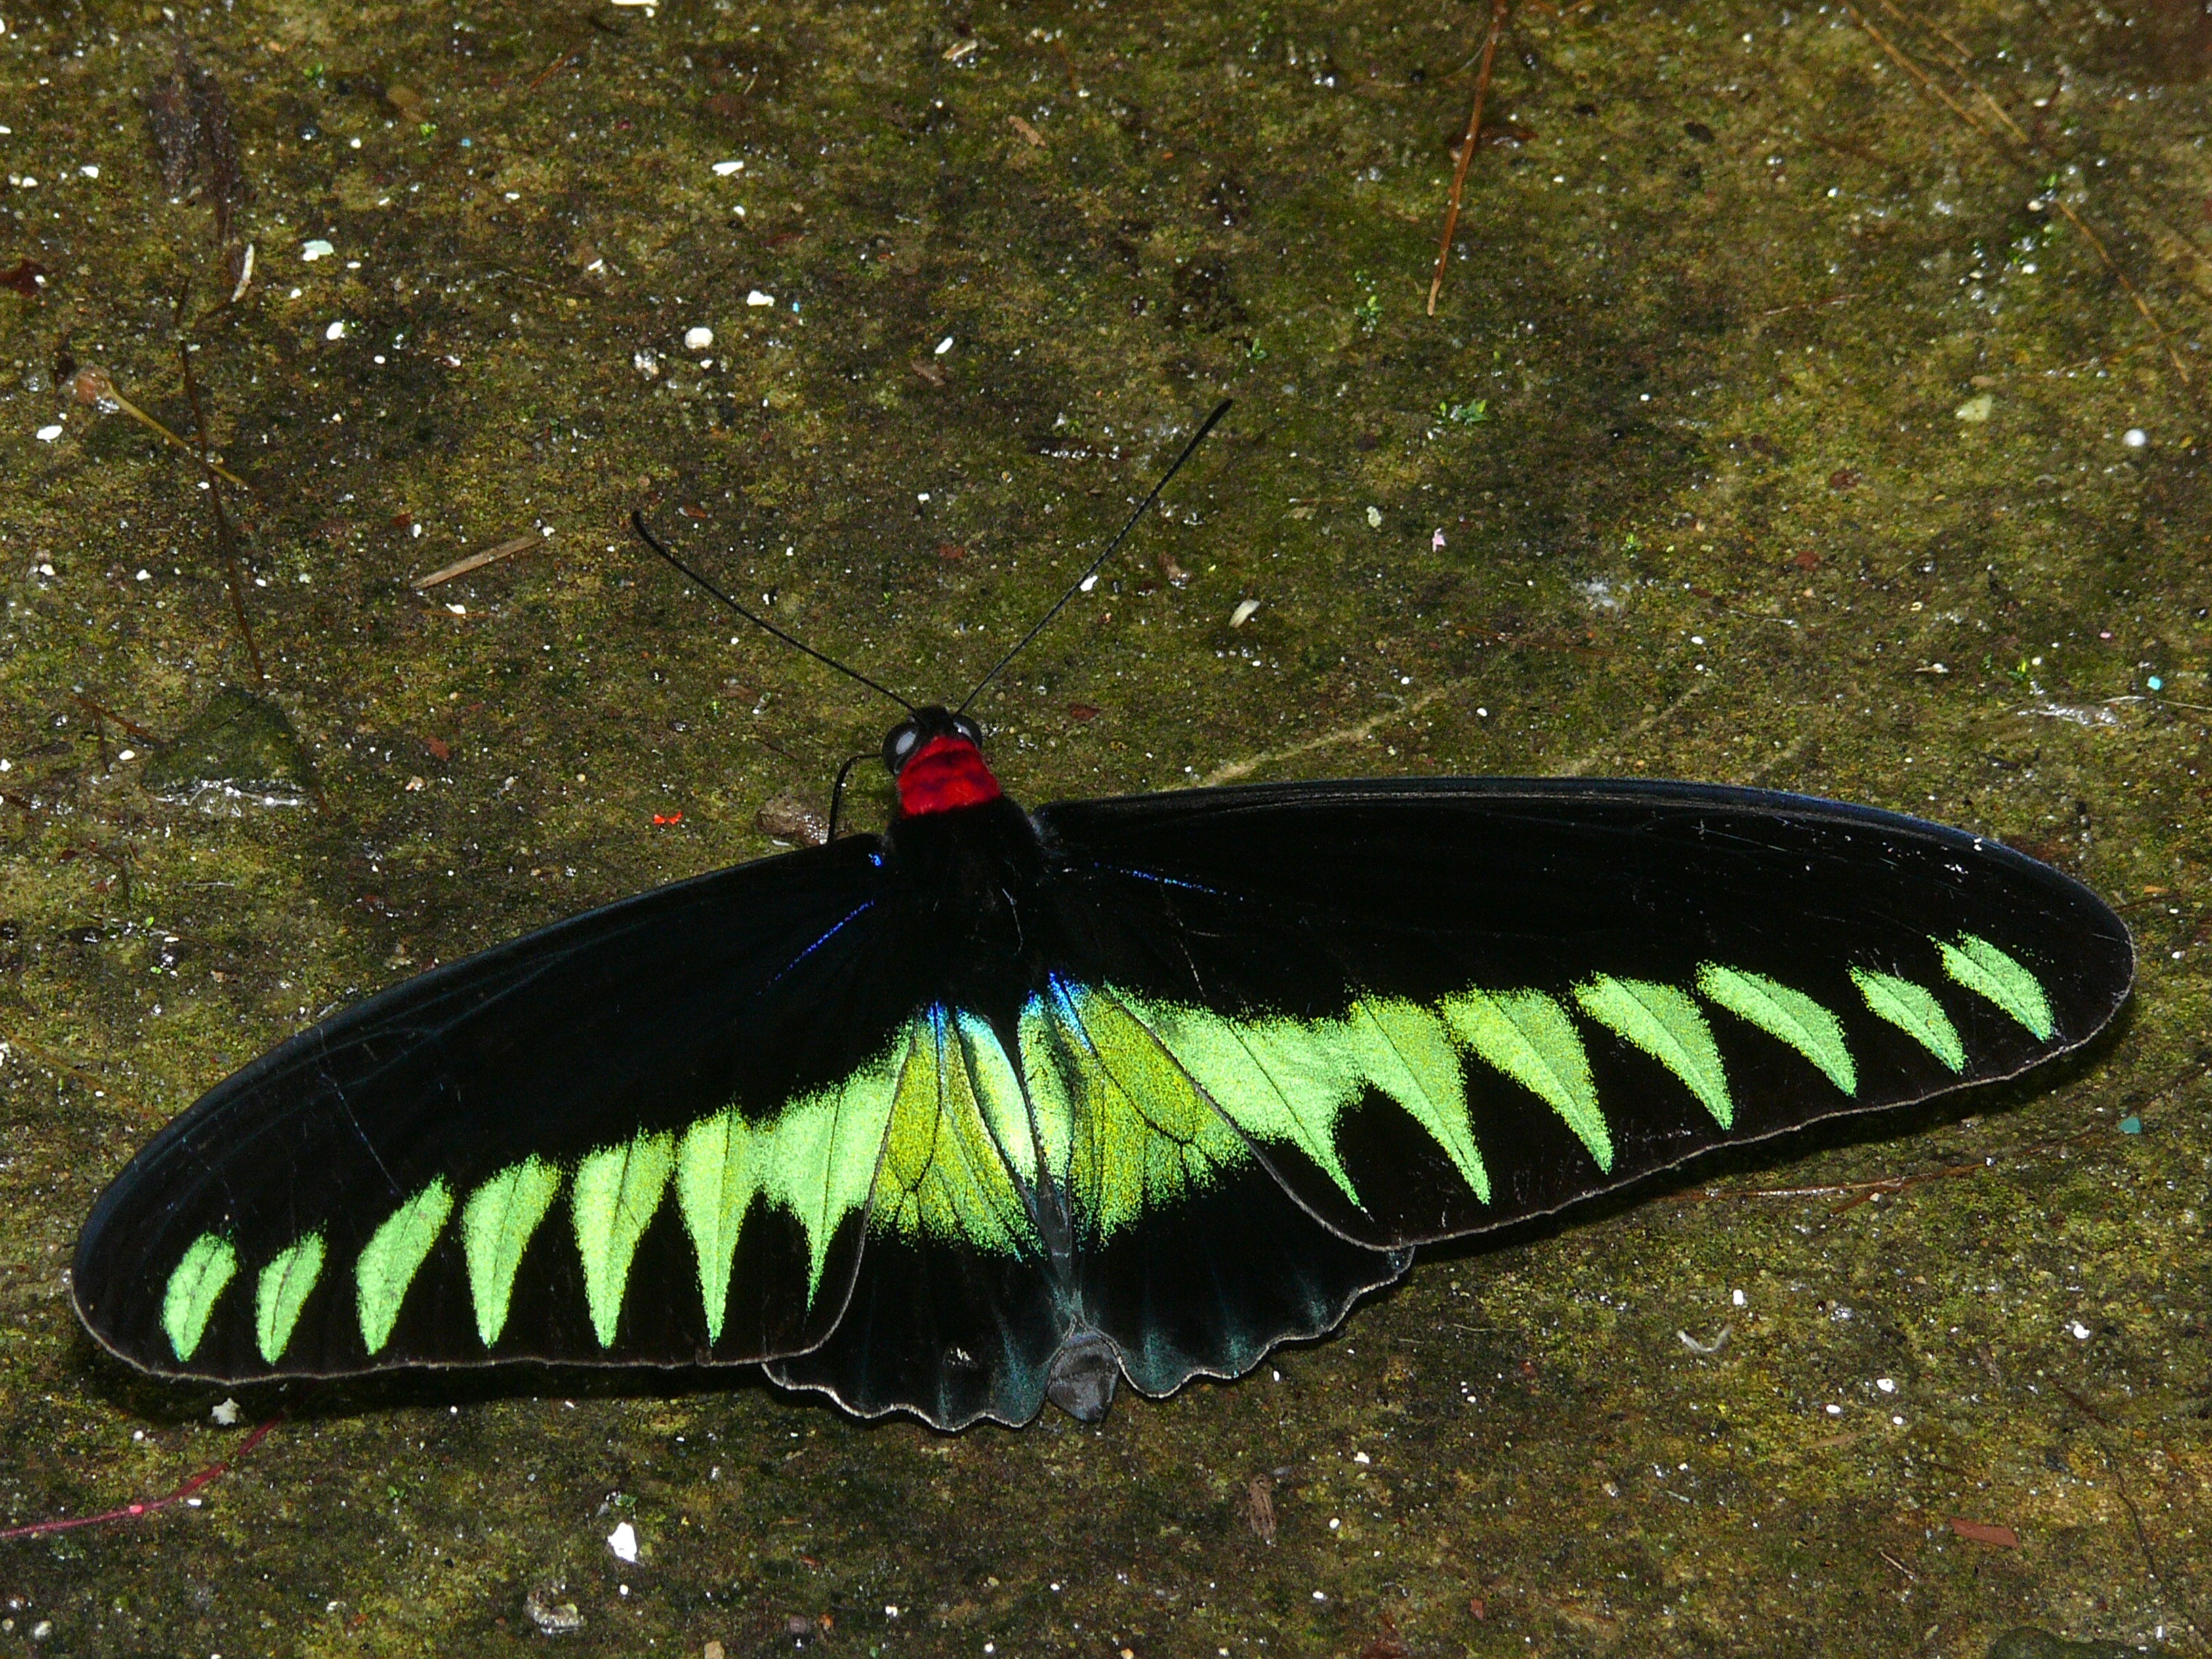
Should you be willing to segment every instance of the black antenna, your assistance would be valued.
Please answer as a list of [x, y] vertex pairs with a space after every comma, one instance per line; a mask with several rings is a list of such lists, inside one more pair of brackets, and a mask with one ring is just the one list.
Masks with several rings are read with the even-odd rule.
[[915, 706], [877, 681], [809, 646], [743, 605], [677, 556], [653, 534], [644, 520], [641, 511], [634, 509], [630, 518], [635, 530], [647, 546], [677, 570], [757, 627], [832, 669], [890, 699], [911, 715], [917, 712]]
[[954, 712], [963, 714], [981, 691], [1029, 646], [1120, 547], [1214, 426], [1227, 414], [1234, 399], [1224, 399], [1212, 411], [1145, 500], [1137, 507], [1120, 531], [1029, 632], [981, 679]]

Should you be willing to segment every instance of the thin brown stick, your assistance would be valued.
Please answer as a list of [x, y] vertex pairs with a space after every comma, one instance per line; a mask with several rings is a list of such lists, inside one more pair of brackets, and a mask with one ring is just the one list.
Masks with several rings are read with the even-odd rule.
[[590, 43], [587, 41], [560, 55], [525, 88], [526, 94], [533, 94], [556, 73], [580, 58]]
[[93, 365], [79, 369], [70, 385], [79, 401], [94, 405], [110, 404], [149, 428], [167, 442], [191, 455], [204, 466], [241, 489], [249, 488], [243, 480], [207, 456], [195, 453], [191, 444], [122, 393], [106, 369]]
[[150, 744], [158, 744], [162, 740], [151, 730], [80, 694], [71, 693], [71, 700], [97, 717], [112, 721], [137, 738]]
[[0, 1529], [0, 1540], [34, 1538], [119, 1521], [138, 1519], [193, 1498], [198, 1492], [228, 1472], [232, 1462], [251, 1453], [283, 1419], [282, 1414], [263, 1423], [251, 1432], [230, 1458], [216, 1462], [190, 1478], [164, 1497], [125, 1504], [94, 1515], [53, 1519]]
[[[218, 545], [224, 561], [227, 581], [234, 616], [257, 684], [265, 684], [267, 677], [251, 628], [243, 597], [242, 575], [237, 555], [237, 536], [218, 491], [210, 479], [208, 494], [216, 524]], [[178, 341], [184, 383], [194, 416], [199, 443], [199, 458], [204, 469], [214, 471], [208, 422], [191, 361], [189, 344], [180, 330]], [[185, 293], [179, 293], [176, 313], [180, 324], [185, 313]]]
[[467, 556], [411, 581], [410, 586], [420, 592], [468, 574], [495, 562], [532, 549], [542, 544], [542, 538], [532, 535], [524, 535]]
[[1427, 314], [1433, 317], [1448, 266], [1448, 261], [1462, 208], [1465, 181], [1480, 137], [1482, 113], [1493, 73], [1495, 58], [1509, 12], [1510, 0], [1493, 0], [1469, 119], [1458, 155], [1442, 234], [1426, 303]]

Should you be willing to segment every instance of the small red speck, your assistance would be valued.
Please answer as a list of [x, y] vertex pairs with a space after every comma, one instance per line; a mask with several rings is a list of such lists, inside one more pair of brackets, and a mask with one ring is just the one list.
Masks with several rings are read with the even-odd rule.
[[1845, 468], [1832, 472], [1828, 478], [1829, 487], [1838, 490], [1847, 490], [1854, 487], [1860, 479], [1860, 476], [1855, 470]]
[[1795, 555], [1791, 562], [1798, 569], [1808, 571], [1818, 568], [1821, 562], [1821, 556], [1816, 551], [1807, 550]]
[[709, 512], [702, 507], [689, 505], [679, 506], [678, 511], [684, 516], [695, 520], [702, 520], [709, 519], [711, 515]]
[[1080, 723], [1086, 723], [1097, 718], [1101, 711], [1095, 706], [1078, 702], [1068, 706], [1067, 712], [1070, 718]]
[[442, 763], [449, 760], [451, 753], [450, 746], [441, 739], [433, 737], [425, 739], [425, 746], [433, 757]]
[[683, 822], [684, 815], [681, 810], [669, 814], [654, 813], [653, 822], [655, 826], [668, 826], [679, 824]]
[[1949, 1519], [1948, 1524], [1954, 1534], [1963, 1539], [1996, 1547], [2014, 1548], [2019, 1547], [2021, 1541], [2016, 1530], [2003, 1525], [1978, 1522], [1954, 1516]]
[[948, 542], [939, 544], [935, 550], [936, 556], [942, 560], [951, 561], [963, 559], [967, 556], [968, 550], [962, 544]]

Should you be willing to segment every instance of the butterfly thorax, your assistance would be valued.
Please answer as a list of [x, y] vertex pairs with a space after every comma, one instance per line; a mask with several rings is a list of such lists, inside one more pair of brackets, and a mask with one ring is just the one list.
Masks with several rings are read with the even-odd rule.
[[1024, 916], [1035, 916], [1045, 859], [1036, 830], [1026, 812], [994, 788], [990, 798], [970, 805], [894, 817], [883, 836], [884, 856], [909, 904], [915, 945], [926, 961], [977, 981], [974, 988], [944, 986], [943, 990], [975, 998], [966, 1005], [981, 1011], [1026, 993], [1032, 977], [1022, 966], [1036, 944]]

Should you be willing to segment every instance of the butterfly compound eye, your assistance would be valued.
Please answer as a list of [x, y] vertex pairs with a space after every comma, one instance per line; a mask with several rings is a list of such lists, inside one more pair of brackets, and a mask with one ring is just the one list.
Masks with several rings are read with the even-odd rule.
[[980, 726], [974, 720], [964, 715], [955, 715], [953, 723], [956, 732], [980, 750], [982, 746], [983, 736]]
[[920, 746], [921, 734], [916, 724], [910, 720], [901, 723], [889, 732], [884, 741], [884, 760], [887, 769], [896, 775]]

